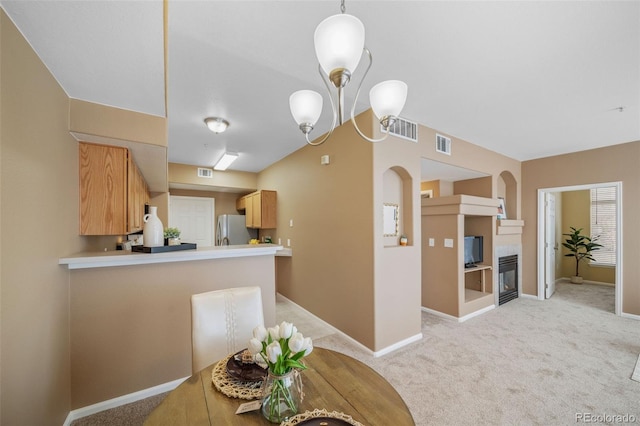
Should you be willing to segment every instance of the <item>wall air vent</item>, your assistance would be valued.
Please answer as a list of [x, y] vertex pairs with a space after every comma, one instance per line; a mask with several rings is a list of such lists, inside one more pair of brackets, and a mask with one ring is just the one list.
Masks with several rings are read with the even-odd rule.
[[449, 155], [451, 155], [451, 139], [447, 137], [443, 136], [439, 134], [436, 134], [436, 152], [443, 153]]
[[[397, 118], [389, 130], [389, 134], [396, 136], [415, 142], [419, 141], [418, 140], [418, 128], [417, 124], [401, 118]], [[384, 131], [381, 125], [381, 131], [385, 132]]]
[[213, 171], [212, 169], [204, 168], [199, 168], [198, 167], [197, 172], [198, 177], [208, 178], [212, 178], [213, 176]]

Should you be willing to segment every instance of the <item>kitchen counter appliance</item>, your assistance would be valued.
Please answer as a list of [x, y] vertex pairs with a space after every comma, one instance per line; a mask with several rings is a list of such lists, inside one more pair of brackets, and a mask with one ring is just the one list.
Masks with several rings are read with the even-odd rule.
[[251, 239], [257, 239], [257, 229], [248, 229], [246, 226], [245, 215], [230, 215], [226, 214], [218, 216], [216, 231], [216, 246], [248, 244]]

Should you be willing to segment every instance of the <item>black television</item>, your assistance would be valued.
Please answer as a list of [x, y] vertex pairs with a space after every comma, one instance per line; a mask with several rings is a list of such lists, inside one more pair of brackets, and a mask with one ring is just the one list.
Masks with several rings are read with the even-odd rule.
[[470, 268], [474, 267], [478, 264], [483, 262], [483, 236], [464, 236], [464, 262], [465, 268]]

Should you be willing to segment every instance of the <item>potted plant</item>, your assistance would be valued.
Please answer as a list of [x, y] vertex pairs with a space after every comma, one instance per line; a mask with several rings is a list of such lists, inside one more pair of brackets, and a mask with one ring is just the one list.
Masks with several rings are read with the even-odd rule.
[[176, 228], [169, 227], [164, 230], [164, 233], [165, 245], [172, 246], [181, 244], [181, 242], [179, 238], [181, 231], [177, 228]]
[[563, 235], [568, 237], [562, 245], [571, 252], [564, 255], [567, 257], [574, 257], [576, 262], [575, 276], [571, 276], [571, 282], [575, 284], [580, 284], [583, 282], [583, 278], [579, 274], [579, 270], [580, 262], [585, 259], [590, 260], [594, 260], [591, 254], [594, 251], [598, 250], [603, 246], [596, 242], [599, 236], [592, 238], [581, 234], [582, 228], [578, 229], [570, 226], [571, 232], [569, 233], [564, 233]]

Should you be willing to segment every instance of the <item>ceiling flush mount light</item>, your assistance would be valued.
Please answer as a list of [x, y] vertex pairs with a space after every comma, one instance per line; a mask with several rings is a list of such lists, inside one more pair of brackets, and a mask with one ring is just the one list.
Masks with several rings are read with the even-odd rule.
[[225, 131], [229, 125], [229, 123], [227, 120], [217, 117], [209, 117], [204, 119], [205, 123], [210, 130], [215, 133], [221, 133]]
[[238, 158], [239, 154], [235, 153], [233, 153], [225, 152], [223, 155], [214, 166], [214, 170], [218, 170], [220, 171], [225, 170]]
[[[351, 15], [346, 14], [344, 0], [341, 0], [341, 14], [334, 15], [321, 22], [316, 29], [314, 36], [315, 49], [319, 64], [318, 70], [328, 92], [333, 112], [333, 122], [330, 130], [324, 138], [317, 142], [311, 142], [309, 136], [321, 114], [323, 99], [319, 93], [309, 90], [300, 90], [290, 95], [290, 108], [293, 116], [309, 145], [320, 145], [328, 139], [336, 127], [336, 123], [343, 124], [344, 88], [349, 82], [364, 52], [369, 59], [369, 63], [358, 86], [350, 116], [355, 129], [361, 137], [371, 142], [380, 142], [388, 136], [389, 128], [395, 121], [404, 106], [407, 94], [407, 86], [404, 82], [396, 80], [388, 80], [375, 85], [370, 92], [371, 108], [385, 131], [385, 135], [378, 139], [369, 138], [361, 132], [354, 119], [355, 107], [362, 84], [372, 64], [372, 55], [364, 45], [364, 26], [359, 19]], [[337, 89], [335, 100], [332, 94], [330, 83]]]

